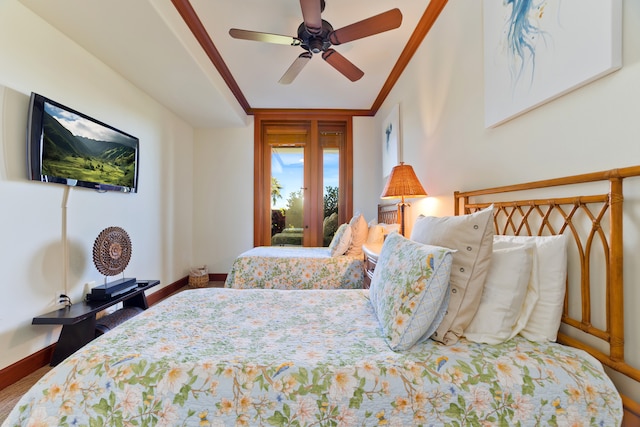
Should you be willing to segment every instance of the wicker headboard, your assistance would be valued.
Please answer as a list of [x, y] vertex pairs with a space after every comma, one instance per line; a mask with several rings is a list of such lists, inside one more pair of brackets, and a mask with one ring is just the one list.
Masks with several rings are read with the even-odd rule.
[[[468, 214], [494, 204], [494, 222], [496, 234], [527, 235], [547, 235], [564, 234], [569, 235], [569, 268], [564, 309], [558, 341], [565, 344], [585, 350], [614, 370], [640, 382], [640, 371], [625, 362], [624, 348], [623, 271], [623, 179], [640, 175], [640, 166], [625, 168], [516, 185], [466, 192], [454, 192], [456, 214]], [[574, 191], [582, 186], [599, 193], [566, 197], [561, 190]], [[553, 197], [537, 198], [541, 188], [552, 188]], [[532, 194], [535, 198], [526, 198], [526, 194]]]
[[378, 223], [394, 224], [398, 223], [398, 211], [397, 204], [378, 204]]

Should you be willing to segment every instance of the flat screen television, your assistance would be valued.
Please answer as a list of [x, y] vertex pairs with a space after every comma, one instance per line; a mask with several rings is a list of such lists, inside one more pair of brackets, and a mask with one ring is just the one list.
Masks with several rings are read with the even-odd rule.
[[115, 128], [36, 93], [32, 93], [29, 106], [27, 130], [27, 150], [29, 177], [32, 180], [89, 188], [104, 191], [137, 192], [138, 187], [139, 139]]

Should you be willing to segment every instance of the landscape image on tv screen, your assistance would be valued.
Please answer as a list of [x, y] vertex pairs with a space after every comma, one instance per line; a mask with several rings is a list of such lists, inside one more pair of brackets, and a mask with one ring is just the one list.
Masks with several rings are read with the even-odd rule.
[[136, 172], [136, 159], [137, 139], [58, 107], [45, 101], [44, 105], [43, 130], [42, 175], [45, 175], [94, 183], [128, 187], [134, 187]]

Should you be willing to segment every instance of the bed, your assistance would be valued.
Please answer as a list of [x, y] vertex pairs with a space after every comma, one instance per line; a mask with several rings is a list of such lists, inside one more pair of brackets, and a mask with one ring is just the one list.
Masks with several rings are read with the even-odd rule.
[[[346, 254], [334, 256], [332, 245], [339, 245], [338, 232], [329, 247], [271, 246], [262, 246], [253, 248], [239, 255], [234, 261], [225, 281], [225, 287], [240, 289], [254, 288], [269, 289], [358, 289], [363, 287], [364, 275], [364, 257], [361, 250], [355, 250], [347, 246], [342, 249]], [[349, 223], [354, 231], [356, 223], [362, 231], [355, 245], [361, 247], [369, 238], [374, 239], [370, 227], [361, 215], [356, 215]], [[396, 224], [396, 205], [379, 205], [378, 210], [378, 224]], [[378, 240], [382, 241], [382, 231], [380, 231]]]
[[[575, 315], [565, 306], [558, 342], [533, 342], [518, 335], [499, 344], [478, 344], [463, 337], [447, 346], [432, 339], [421, 339], [407, 348], [394, 351], [376, 307], [380, 300], [372, 297], [376, 290], [350, 289], [332, 291], [212, 288], [188, 290], [172, 296], [93, 341], [53, 369], [24, 396], [10, 414], [5, 425], [122, 425], [400, 425], [621, 425], [623, 414], [622, 399], [602, 365], [640, 382], [640, 371], [625, 362], [622, 311], [622, 180], [627, 177], [640, 175], [639, 167], [455, 195], [457, 213], [469, 215], [492, 206], [494, 233], [530, 235], [566, 233], [580, 243], [577, 276], [580, 287], [572, 287], [574, 269], [568, 269], [567, 301], [575, 292], [590, 303]], [[606, 194], [497, 201], [506, 189], [517, 191], [610, 179], [611, 190]], [[592, 262], [605, 262], [607, 298], [589, 298]], [[424, 249], [439, 254], [430, 265], [449, 265], [450, 250], [437, 247]], [[596, 328], [590, 314], [606, 306], [605, 329]], [[587, 230], [577, 224], [577, 213], [586, 213]], [[396, 241], [413, 246], [393, 234], [384, 243], [388, 247]], [[383, 277], [386, 263], [380, 262], [374, 274]], [[570, 333], [563, 328], [576, 328], [591, 339]], [[606, 255], [591, 256], [597, 245]], [[591, 345], [592, 339], [602, 340], [605, 344]], [[592, 245], [596, 239], [604, 244]]]
[[239, 289], [248, 288], [279, 289], [355, 289], [362, 288], [363, 278], [363, 258], [359, 256], [332, 256], [329, 248], [316, 247], [263, 246], [251, 249], [239, 255], [235, 260], [225, 282], [226, 287]]

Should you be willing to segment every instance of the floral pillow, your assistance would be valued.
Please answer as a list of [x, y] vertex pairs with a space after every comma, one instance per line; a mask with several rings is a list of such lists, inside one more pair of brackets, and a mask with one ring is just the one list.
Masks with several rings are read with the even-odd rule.
[[339, 226], [329, 246], [331, 256], [338, 256], [342, 255], [346, 252], [350, 245], [352, 236], [352, 231], [350, 225], [345, 223]]
[[386, 340], [393, 351], [401, 351], [409, 349], [426, 334], [431, 335], [443, 318], [439, 313], [443, 307], [443, 302], [448, 294], [453, 250], [445, 248], [420, 244], [409, 240], [397, 233], [391, 233], [383, 244], [373, 276], [370, 289], [370, 299]]

